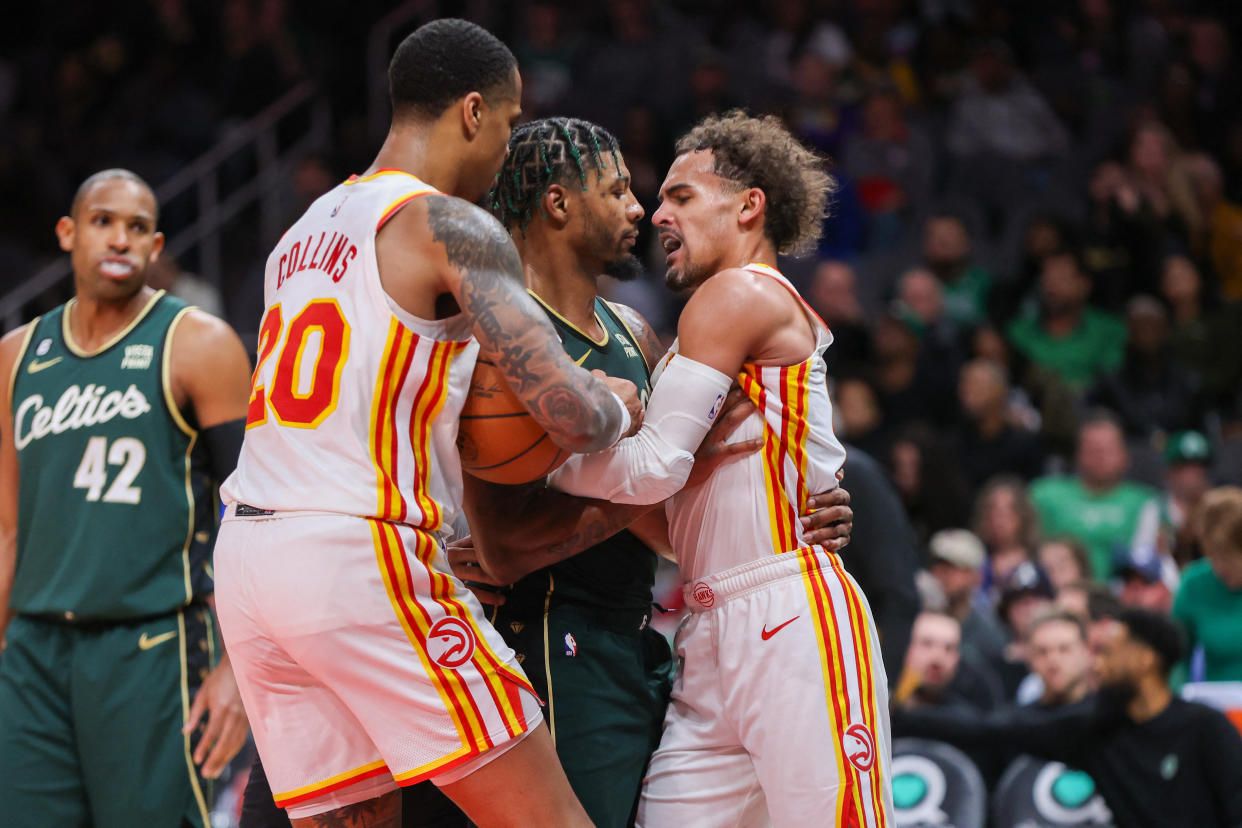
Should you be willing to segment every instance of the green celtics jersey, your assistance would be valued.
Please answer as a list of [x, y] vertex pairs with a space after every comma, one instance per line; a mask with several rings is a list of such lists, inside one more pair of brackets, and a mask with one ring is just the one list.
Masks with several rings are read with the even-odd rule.
[[[539, 606], [548, 587], [550, 574], [553, 592], [560, 598], [608, 608], [645, 610], [649, 608], [657, 561], [656, 555], [630, 532], [623, 531], [597, 545], [520, 581], [513, 589], [518, 596], [529, 600], [531, 591], [539, 591]], [[577, 364], [589, 370], [600, 369], [610, 376], [628, 379], [636, 384], [644, 402], [650, 393], [649, 374], [644, 356], [631, 331], [604, 300], [597, 297], [595, 301], [595, 316], [604, 332], [602, 340], [595, 341], [535, 296], [550, 318], [569, 357]]]
[[190, 308], [162, 292], [155, 294], [133, 322], [101, 349], [89, 354], [74, 344], [67, 320], [72, 302], [32, 322], [12, 377], [13, 438], [17, 450], [20, 476], [16, 571], [10, 607], [18, 613], [54, 615], [78, 620], [117, 620], [166, 613], [212, 591], [207, 563], [214, 535], [214, 500], [207, 485], [205, 456], [194, 450], [196, 433], [177, 410], [169, 386], [169, 350], [175, 325]]

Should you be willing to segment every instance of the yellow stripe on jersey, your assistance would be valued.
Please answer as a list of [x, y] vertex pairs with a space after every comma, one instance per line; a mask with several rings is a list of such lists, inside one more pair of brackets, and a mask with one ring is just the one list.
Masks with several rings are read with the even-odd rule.
[[754, 405], [758, 408], [763, 421], [763, 430], [764, 443], [762, 451], [762, 461], [764, 476], [764, 489], [768, 506], [769, 528], [771, 533], [773, 552], [777, 554], [783, 552], [778, 519], [777, 471], [778, 441], [767, 419], [767, 392], [762, 382], [761, 367], [749, 363], [744, 365], [738, 378], [740, 386]]
[[380, 367], [373, 398], [369, 438], [377, 479], [377, 502], [375, 517], [384, 520], [399, 520], [404, 518], [404, 505], [397, 477], [395, 444], [396, 438], [395, 410], [398, 394], [405, 377], [415, 340], [415, 336], [394, 318], [390, 323], [388, 339], [380, 360]]

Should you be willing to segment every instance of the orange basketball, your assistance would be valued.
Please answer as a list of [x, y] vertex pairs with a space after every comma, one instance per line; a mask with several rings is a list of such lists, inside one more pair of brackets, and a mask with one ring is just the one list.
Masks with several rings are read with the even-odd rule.
[[556, 444], [528, 413], [509, 386], [502, 372], [487, 354], [481, 354], [477, 362], [461, 415], [457, 442], [463, 470], [474, 476], [490, 482], [510, 485], [526, 483], [545, 477], [564, 462], [570, 454]]

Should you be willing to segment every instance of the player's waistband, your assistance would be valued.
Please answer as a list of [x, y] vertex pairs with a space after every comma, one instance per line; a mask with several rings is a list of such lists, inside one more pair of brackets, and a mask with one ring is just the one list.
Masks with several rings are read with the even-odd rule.
[[686, 607], [693, 612], [703, 612], [716, 608], [731, 599], [787, 578], [801, 576], [803, 569], [802, 557], [808, 553], [816, 557], [821, 568], [829, 568], [829, 556], [835, 554], [817, 546], [801, 548], [777, 555], [761, 558], [719, 573], [700, 577], [683, 585], [682, 592]]

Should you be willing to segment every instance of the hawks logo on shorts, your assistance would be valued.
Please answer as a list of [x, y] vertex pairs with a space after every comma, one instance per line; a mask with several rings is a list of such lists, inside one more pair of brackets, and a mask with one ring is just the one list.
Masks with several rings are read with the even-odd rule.
[[454, 669], [468, 662], [473, 654], [475, 647], [475, 640], [473, 632], [466, 623], [455, 617], [445, 617], [436, 622], [428, 632], [427, 648], [432, 660], [443, 667]]
[[850, 762], [860, 771], [865, 773], [871, 770], [875, 759], [875, 741], [870, 731], [864, 724], [854, 723], [847, 728], [842, 738], [843, 749]]
[[704, 582], [701, 581], [695, 584], [693, 591], [693, 596], [703, 607], [708, 608], [712, 607], [714, 603], [714, 594], [711, 588]]

